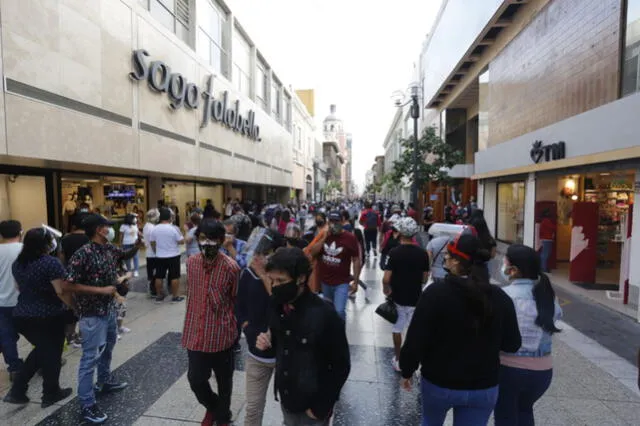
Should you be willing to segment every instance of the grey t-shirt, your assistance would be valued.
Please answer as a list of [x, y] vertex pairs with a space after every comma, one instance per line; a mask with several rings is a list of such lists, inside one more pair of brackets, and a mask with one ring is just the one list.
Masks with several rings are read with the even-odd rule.
[[451, 239], [447, 236], [442, 236], [433, 239], [428, 243], [426, 248], [427, 252], [432, 253], [434, 257], [433, 262], [431, 266], [431, 271], [433, 279], [441, 278], [445, 278], [446, 272], [444, 269], [444, 257], [446, 253], [446, 246]]
[[15, 261], [22, 250], [23, 244], [18, 242], [14, 243], [0, 244], [0, 307], [15, 307], [17, 303], [19, 293], [16, 287], [14, 278], [12, 272], [12, 265]]

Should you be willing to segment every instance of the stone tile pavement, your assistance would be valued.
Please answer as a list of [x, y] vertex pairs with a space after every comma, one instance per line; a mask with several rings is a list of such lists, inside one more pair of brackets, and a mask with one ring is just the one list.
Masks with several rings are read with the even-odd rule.
[[[114, 414], [109, 425], [198, 425], [204, 414], [204, 409], [196, 401], [188, 386], [183, 352], [178, 343], [184, 316], [184, 304], [156, 305], [142, 293], [130, 293], [126, 325], [133, 330], [120, 340], [114, 352], [113, 366], [117, 374], [146, 387], [132, 386], [117, 398], [102, 401], [106, 410]], [[635, 384], [636, 368], [627, 361], [572, 327], [568, 318], [561, 326], [563, 330], [555, 339], [554, 350], [555, 364], [553, 385], [535, 407], [537, 424], [553, 426], [568, 425], [637, 425], [640, 417], [640, 395]], [[369, 265], [362, 276], [369, 287], [366, 300], [361, 288], [355, 302], [349, 302], [347, 330], [352, 356], [352, 372], [337, 407], [333, 424], [349, 426], [366, 425], [419, 425], [419, 391], [404, 392], [399, 389], [397, 375], [391, 368], [391, 326], [373, 312], [382, 299], [379, 271]], [[9, 426], [63, 424], [80, 424], [79, 420], [59, 414], [74, 412], [76, 402], [73, 397], [43, 411], [39, 405], [41, 379], [35, 378], [29, 392], [33, 402], [23, 408], [0, 403], [0, 424]], [[233, 411], [236, 424], [244, 424], [245, 396], [243, 363], [240, 358], [234, 378]], [[71, 348], [64, 354], [68, 361], [62, 370], [61, 384], [75, 388], [80, 350]], [[264, 425], [281, 425], [281, 414], [271, 388], [268, 394]], [[0, 374], [0, 395], [8, 389], [8, 377], [3, 370]], [[30, 348], [21, 341], [20, 351], [24, 355]], [[452, 419], [450, 415], [446, 424], [451, 425]]]

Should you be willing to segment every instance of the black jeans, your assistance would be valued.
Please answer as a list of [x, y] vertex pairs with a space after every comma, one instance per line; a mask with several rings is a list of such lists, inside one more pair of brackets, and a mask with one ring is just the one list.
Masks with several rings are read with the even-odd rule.
[[[188, 351], [188, 380], [191, 388], [200, 403], [209, 411], [214, 412], [215, 420], [218, 424], [230, 423], [232, 415], [230, 408], [233, 382], [234, 360], [233, 347], [220, 352], [208, 353], [196, 351]], [[212, 370], [215, 375], [218, 388], [218, 394], [214, 393], [210, 385], [209, 380]]]
[[534, 418], [533, 407], [536, 401], [544, 394], [551, 384], [552, 378], [552, 370], [548, 370], [538, 371], [509, 367], [501, 365], [500, 370], [499, 395], [494, 412], [495, 426], [534, 426]]
[[15, 322], [18, 332], [26, 338], [34, 347], [25, 360], [23, 365], [12, 386], [11, 393], [17, 396], [25, 395], [29, 382], [38, 370], [42, 370], [43, 382], [43, 397], [55, 396], [60, 391], [59, 380], [61, 365], [61, 358], [65, 337], [65, 317], [61, 316], [40, 318], [34, 317], [15, 317]]
[[373, 248], [375, 254], [377, 247], [377, 236], [378, 234], [377, 229], [365, 229], [364, 232], [364, 236], [366, 247], [366, 254], [369, 254], [371, 248]]

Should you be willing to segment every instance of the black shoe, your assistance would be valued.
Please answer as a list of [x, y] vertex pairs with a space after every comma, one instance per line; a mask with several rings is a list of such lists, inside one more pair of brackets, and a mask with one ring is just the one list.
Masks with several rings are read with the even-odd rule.
[[27, 404], [31, 401], [30, 400], [25, 394], [19, 395], [15, 395], [11, 393], [11, 391], [4, 397], [3, 401], [6, 403], [22, 405]]
[[181, 296], [177, 296], [179, 297], [173, 297], [171, 301], [171, 303], [179, 303], [183, 301], [184, 301], [185, 297]]
[[90, 423], [95, 424], [101, 424], [106, 421], [108, 416], [95, 404], [92, 407], [83, 408], [82, 413], [83, 418]]
[[50, 396], [44, 396], [41, 404], [41, 408], [46, 408], [52, 405], [69, 397], [72, 393], [72, 388], [66, 388], [64, 389], [60, 389], [57, 394]]
[[97, 383], [94, 387], [95, 393], [104, 393], [102, 394], [116, 392], [124, 389], [129, 386], [127, 382], [116, 383], [116, 382], [109, 382], [101, 385]]
[[240, 353], [242, 350], [241, 344], [238, 342], [236, 343], [235, 343], [233, 347], [233, 351], [236, 353]]

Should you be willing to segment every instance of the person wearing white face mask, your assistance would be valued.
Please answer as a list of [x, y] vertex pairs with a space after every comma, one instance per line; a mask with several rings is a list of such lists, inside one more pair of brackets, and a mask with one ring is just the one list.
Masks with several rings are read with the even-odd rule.
[[[116, 306], [114, 297], [118, 286], [122, 285], [123, 279], [118, 277], [118, 266], [120, 262], [132, 258], [143, 244], [139, 237], [134, 247], [126, 252], [110, 243], [116, 238], [113, 223], [103, 216], [95, 214], [86, 217], [82, 223], [91, 242], [81, 247], [69, 260], [66, 289], [75, 293], [80, 332], [82, 336], [82, 356], [80, 361], [78, 383], [78, 398], [82, 408], [82, 415], [85, 421], [95, 424], [103, 423], [108, 416], [96, 405], [95, 392], [105, 393], [117, 391], [125, 388], [127, 383], [115, 381], [111, 375], [110, 364], [113, 350], [117, 340]], [[97, 383], [94, 388], [93, 378], [96, 367], [98, 371]]]
[[511, 284], [502, 289], [512, 299], [515, 307], [522, 343], [520, 349], [514, 353], [501, 353], [499, 395], [495, 409], [494, 416], [496, 426], [534, 425], [533, 405], [544, 394], [551, 384], [553, 372], [552, 361], [552, 335], [560, 331], [555, 325], [555, 321], [561, 318], [562, 311], [548, 277], [543, 271], [540, 258], [534, 249], [525, 245], [514, 244], [508, 248], [501, 271], [503, 278]]

